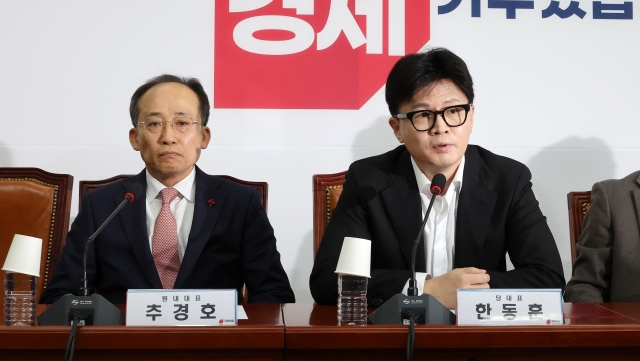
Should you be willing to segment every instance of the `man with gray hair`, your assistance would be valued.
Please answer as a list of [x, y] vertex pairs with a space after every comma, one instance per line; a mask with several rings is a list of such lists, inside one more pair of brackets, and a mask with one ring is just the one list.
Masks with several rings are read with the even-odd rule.
[[131, 147], [140, 153], [146, 167], [141, 173], [121, 181], [103, 186], [86, 194], [82, 200], [82, 207], [70, 230], [59, 262], [52, 278], [41, 298], [41, 303], [52, 303], [67, 293], [78, 294], [83, 271], [82, 262], [85, 243], [122, 200], [125, 192], [134, 184], [141, 184], [145, 194], [137, 201], [123, 208], [116, 218], [106, 226], [89, 248], [87, 264], [89, 293], [97, 291], [113, 304], [125, 303], [127, 289], [241, 289], [245, 283], [249, 293], [249, 302], [268, 303], [296, 302], [294, 295], [280, 261], [273, 230], [255, 189], [215, 176], [206, 174], [196, 166], [201, 150], [207, 148], [212, 134], [207, 126], [210, 103], [198, 79], [163, 75], [150, 80], [135, 91], [131, 100], [130, 111], [133, 127], [129, 132]]

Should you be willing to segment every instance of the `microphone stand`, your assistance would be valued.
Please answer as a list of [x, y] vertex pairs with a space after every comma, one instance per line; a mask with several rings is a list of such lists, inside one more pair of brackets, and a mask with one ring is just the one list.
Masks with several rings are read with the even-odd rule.
[[431, 210], [437, 195], [441, 194], [446, 184], [446, 178], [440, 173], [433, 176], [431, 190], [432, 196], [417, 236], [413, 244], [411, 262], [411, 276], [407, 292], [407, 296], [401, 293], [394, 296], [383, 304], [368, 317], [372, 324], [405, 324], [409, 325], [407, 344], [407, 361], [413, 360], [413, 354], [415, 338], [415, 324], [455, 324], [455, 315], [430, 295], [426, 294], [418, 296], [417, 284], [415, 266], [415, 260], [418, 246]]
[[418, 295], [415, 267], [415, 260], [418, 246], [435, 199], [437, 195], [441, 194], [446, 184], [446, 178], [441, 174], [436, 174], [433, 178], [431, 189], [432, 197], [423, 220], [417, 237], [414, 242], [411, 260], [411, 277], [409, 281], [408, 296], [400, 293], [389, 299], [376, 310], [370, 314], [369, 319], [372, 324], [410, 324], [413, 322], [420, 324], [455, 324], [455, 315], [452, 313], [432, 296], [427, 294]]
[[432, 197], [429, 204], [424, 218], [421, 225], [420, 229], [413, 246], [412, 253], [411, 263], [412, 269], [412, 275], [409, 281], [409, 286], [407, 292], [407, 296], [418, 296], [417, 279], [416, 281], [415, 260], [418, 246], [426, 224], [431, 210], [437, 195], [438, 188], [433, 187], [432, 193]]
[[88, 251], [89, 247], [105, 227], [120, 211], [127, 203], [131, 203], [136, 198], [131, 192], [127, 192], [122, 202], [118, 206], [102, 224], [88, 239], [85, 245], [84, 251], [83, 262], [83, 279], [81, 279], [82, 285], [80, 289], [84, 296], [88, 296], [87, 265], [86, 266], [87, 261]]
[[137, 197], [143, 193], [143, 187], [139, 184], [135, 183], [130, 186], [130, 191], [126, 192], [123, 200], [87, 241], [84, 248], [83, 267], [83, 277], [80, 289], [81, 296], [77, 296], [73, 294], [66, 294], [54, 303], [44, 312], [37, 318], [40, 325], [124, 325], [124, 315], [121, 311], [102, 296], [95, 293], [88, 296], [88, 287], [87, 266], [88, 250], [90, 245], [105, 227], [120, 211], [126, 204], [134, 201]]
[[130, 191], [126, 192], [123, 200], [118, 206], [90, 237], [85, 244], [83, 259], [83, 276], [80, 289], [82, 296], [76, 296], [72, 294], [67, 294], [63, 296], [37, 318], [40, 325], [71, 325], [71, 331], [68, 340], [64, 358], [65, 361], [72, 361], [74, 357], [77, 325], [124, 325], [124, 315], [120, 310], [99, 294], [88, 295], [87, 259], [89, 247], [100, 233], [120, 211], [126, 204], [134, 201], [143, 191], [143, 187], [139, 183], [135, 183], [130, 186]]

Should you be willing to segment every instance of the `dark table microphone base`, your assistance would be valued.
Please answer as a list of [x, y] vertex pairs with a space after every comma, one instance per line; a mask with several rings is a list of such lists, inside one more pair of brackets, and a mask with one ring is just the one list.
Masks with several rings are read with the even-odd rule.
[[433, 297], [427, 294], [419, 296], [406, 296], [403, 294], [397, 294], [382, 305], [375, 311], [368, 316], [372, 324], [403, 324], [405, 319], [408, 323], [409, 316], [406, 314], [411, 310], [416, 317], [416, 323], [421, 324], [439, 325], [456, 324], [456, 316]]
[[53, 304], [37, 318], [39, 325], [70, 325], [75, 315], [80, 316], [84, 319], [84, 325], [124, 325], [125, 321], [124, 315], [121, 311], [102, 296], [98, 294], [93, 294], [89, 296], [76, 296], [68, 293]]

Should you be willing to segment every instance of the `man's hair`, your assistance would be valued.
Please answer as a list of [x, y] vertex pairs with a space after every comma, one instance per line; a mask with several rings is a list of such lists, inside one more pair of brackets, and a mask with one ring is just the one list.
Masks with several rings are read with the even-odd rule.
[[449, 80], [459, 88], [466, 96], [469, 103], [473, 103], [474, 94], [472, 78], [464, 61], [446, 48], [432, 48], [425, 52], [407, 55], [401, 58], [393, 67], [387, 79], [385, 95], [389, 110], [394, 117], [397, 113], [401, 103], [412, 100], [417, 92], [442, 80]]
[[185, 78], [174, 75], [164, 74], [150, 79], [136, 90], [131, 98], [130, 109], [130, 116], [134, 127], [137, 127], [138, 119], [140, 112], [139, 103], [140, 99], [148, 90], [157, 85], [164, 83], [177, 83], [182, 84], [190, 88], [197, 95], [199, 102], [199, 110], [201, 121], [203, 126], [207, 125], [210, 111], [210, 106], [208, 98], [199, 80], [195, 78]]

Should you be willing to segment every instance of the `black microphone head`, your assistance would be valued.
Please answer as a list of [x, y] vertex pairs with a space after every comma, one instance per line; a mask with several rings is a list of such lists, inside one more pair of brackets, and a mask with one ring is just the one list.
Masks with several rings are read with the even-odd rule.
[[130, 203], [134, 202], [137, 198], [141, 196], [143, 192], [144, 191], [142, 186], [138, 183], [134, 183], [127, 187], [127, 191], [124, 195], [124, 198], [128, 200], [129, 204]]
[[443, 174], [439, 173], [438, 173], [433, 176], [433, 177], [430, 189], [431, 193], [435, 195], [439, 195], [442, 194], [446, 184], [446, 178]]

